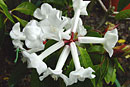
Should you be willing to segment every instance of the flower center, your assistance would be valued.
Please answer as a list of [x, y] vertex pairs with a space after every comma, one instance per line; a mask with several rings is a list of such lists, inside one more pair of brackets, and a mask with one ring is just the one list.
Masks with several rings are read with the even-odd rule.
[[79, 40], [76, 38], [75, 39], [74, 31], [73, 33], [72, 31], [70, 40], [64, 40], [64, 43], [68, 45], [70, 45], [71, 42], [75, 42]]
[[53, 26], [50, 26], [51, 29], [49, 30], [54, 33], [55, 32], [57, 31], [57, 28]]

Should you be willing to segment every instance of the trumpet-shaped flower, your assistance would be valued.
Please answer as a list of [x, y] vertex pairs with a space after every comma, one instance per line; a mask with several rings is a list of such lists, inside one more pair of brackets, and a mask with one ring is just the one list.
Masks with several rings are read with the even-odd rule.
[[26, 36], [26, 38], [25, 43], [28, 48], [32, 48], [28, 51], [31, 53], [43, 50], [44, 48], [44, 46], [43, 41], [46, 39], [42, 38], [41, 37], [42, 33], [40, 32], [42, 32], [40, 27], [38, 26], [38, 22], [35, 20], [31, 20], [26, 26], [23, 31]]
[[44, 72], [47, 68], [47, 66], [35, 53], [29, 54], [28, 52], [24, 51], [22, 53], [23, 55], [26, 59], [28, 64], [28, 68], [36, 68], [37, 71], [39, 75]]
[[73, 59], [76, 70], [71, 72], [69, 75], [69, 83], [70, 81], [69, 85], [72, 85], [73, 83], [77, 83], [78, 79], [80, 81], [84, 81], [86, 77], [87, 78], [91, 78], [89, 79], [96, 78], [94, 77], [96, 76], [91, 73], [95, 71], [91, 68], [90, 67], [85, 69], [82, 67], [81, 67], [78, 55], [77, 48], [74, 42], [73, 41], [70, 45], [70, 47]]
[[68, 21], [69, 20], [64, 19], [66, 20], [62, 20], [59, 16], [57, 16], [59, 13], [56, 14], [40, 22], [40, 25], [44, 34], [43, 37], [47, 39], [51, 39], [59, 41], [59, 40], [66, 39], [70, 39], [70, 36], [66, 34], [62, 31], [64, 31], [63, 27], [64, 28]]
[[108, 52], [110, 57], [111, 57], [113, 53], [113, 49], [112, 48], [114, 47], [118, 40], [118, 34], [117, 29], [113, 29], [115, 30], [107, 31], [106, 33], [104, 37], [105, 38], [91, 37], [78, 37], [78, 42], [81, 43], [102, 43], [104, 47], [104, 49]]
[[34, 18], [35, 17], [38, 19], [43, 20], [47, 18], [49, 18], [50, 15], [56, 15], [54, 14], [60, 11], [58, 9], [57, 11], [54, 7], [53, 9], [52, 6], [47, 3], [43, 3], [45, 4], [42, 4], [41, 9], [37, 8], [34, 12], [33, 16], [34, 14]]

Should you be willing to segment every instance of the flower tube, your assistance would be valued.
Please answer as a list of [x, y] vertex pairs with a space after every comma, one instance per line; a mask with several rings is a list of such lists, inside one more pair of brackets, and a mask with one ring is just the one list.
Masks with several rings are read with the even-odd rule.
[[104, 47], [104, 49], [108, 52], [110, 57], [113, 55], [113, 49], [112, 48], [114, 47], [118, 40], [118, 34], [117, 29], [113, 29], [115, 30], [107, 31], [106, 33], [104, 37], [105, 38], [91, 37], [78, 37], [78, 42], [81, 43], [102, 43]]
[[45, 71], [46, 71], [47, 67], [47, 65], [40, 59], [39, 58], [35, 53], [29, 54], [28, 52], [24, 51], [22, 53], [23, 55], [26, 59], [28, 64], [28, 68], [36, 68], [37, 71], [39, 75]]
[[59, 49], [64, 46], [64, 41], [60, 41], [55, 44], [46, 49], [46, 50], [39, 55], [39, 58], [42, 60], [51, 54]]
[[74, 63], [76, 70], [71, 72], [69, 75], [69, 85], [71, 85], [75, 83], [77, 83], [78, 79], [80, 81], [84, 81], [86, 77], [87, 78], [91, 78], [89, 79], [96, 78], [94, 77], [96, 76], [91, 73], [95, 71], [90, 67], [85, 69], [82, 67], [81, 67], [78, 55], [77, 48], [74, 42], [73, 41], [70, 45], [72, 55]]
[[46, 71], [43, 75], [43, 76], [40, 77], [40, 80], [42, 80], [48, 76], [49, 75], [53, 76], [51, 77], [54, 78], [54, 80], [58, 80], [58, 77], [61, 77], [64, 81], [66, 85], [69, 85], [68, 78], [68, 77], [63, 74], [62, 73], [62, 69], [68, 56], [70, 52], [70, 49], [68, 45], [66, 45], [63, 50], [60, 56], [57, 64], [55, 70], [53, 70], [50, 68], [49, 67]]

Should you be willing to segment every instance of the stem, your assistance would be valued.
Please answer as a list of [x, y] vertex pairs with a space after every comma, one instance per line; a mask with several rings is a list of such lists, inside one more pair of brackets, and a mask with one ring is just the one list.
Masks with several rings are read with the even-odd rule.
[[74, 42], [73, 41], [70, 45], [72, 55], [74, 63], [76, 69], [77, 71], [80, 67], [81, 69], [81, 67], [78, 55], [77, 48]]
[[80, 43], [104, 43], [105, 39], [104, 38], [92, 37], [78, 37], [79, 44]]
[[42, 60], [46, 57], [48, 56], [59, 49], [64, 46], [64, 41], [60, 41], [55, 44], [51, 46], [42, 53], [39, 55], [39, 58]]
[[74, 32], [75, 34], [77, 27], [80, 14], [80, 9], [76, 9], [78, 10], [75, 12], [74, 19], [74, 24], [72, 28], [72, 32]]
[[121, 87], [121, 86], [118, 80], [117, 81], [117, 77], [115, 81], [116, 87]]
[[58, 62], [56, 66], [56, 69], [54, 70], [62, 70], [63, 67], [68, 56], [70, 52], [70, 50], [69, 45], [66, 45], [61, 54], [59, 58]]

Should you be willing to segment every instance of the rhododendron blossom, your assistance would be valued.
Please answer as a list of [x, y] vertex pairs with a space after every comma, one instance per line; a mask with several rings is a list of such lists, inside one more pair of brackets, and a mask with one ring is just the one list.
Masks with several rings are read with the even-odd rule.
[[[88, 33], [87, 32], [82, 23], [82, 18], [81, 20], [80, 15], [88, 15], [86, 9], [90, 1], [76, 0], [72, 0], [73, 2], [74, 16], [73, 18], [69, 18], [61, 15], [63, 13], [55, 8], [52, 8], [52, 6], [46, 3], [42, 4], [41, 9], [37, 8], [34, 12], [34, 17], [40, 20], [41, 21], [32, 20], [26, 25], [22, 31], [20, 29], [20, 24], [16, 23], [10, 33], [11, 38], [13, 39], [13, 43], [16, 48], [20, 48], [24, 57], [27, 61], [28, 65], [28, 68], [36, 68], [37, 71], [39, 75], [43, 74], [39, 78], [41, 81], [49, 75], [57, 81], [59, 77], [63, 79], [66, 85], [66, 86], [71, 85], [78, 82], [79, 79], [79, 81], [83, 81], [87, 78], [92, 79], [96, 76], [92, 73], [95, 72], [91, 67], [85, 68], [81, 66], [78, 53], [77, 45], [82, 44], [92, 43], [103, 44], [104, 49], [108, 52], [110, 57], [113, 55], [113, 49], [112, 49], [115, 45], [118, 39], [118, 33], [116, 28], [110, 31], [107, 31], [103, 38], [84, 36]], [[58, 61], [54, 70], [44, 62], [44, 59], [53, 53], [60, 49], [60, 48], [64, 48], [63, 49], [59, 57]], [[70, 54], [72, 55], [73, 63], [74, 61], [75, 70], [70, 72], [69, 77], [64, 74], [63, 72], [63, 68], [67, 59]], [[58, 41], [52, 45], [44, 50], [44, 46], [45, 48], [47, 40], [53, 40]], [[38, 56], [37, 52], [41, 52]]]

